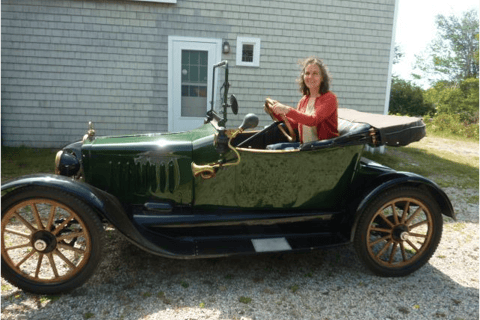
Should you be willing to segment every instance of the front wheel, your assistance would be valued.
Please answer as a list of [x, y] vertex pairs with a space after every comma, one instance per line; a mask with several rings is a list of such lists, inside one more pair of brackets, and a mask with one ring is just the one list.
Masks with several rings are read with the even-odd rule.
[[355, 233], [354, 246], [360, 260], [374, 273], [379, 276], [394, 277], [405, 276], [417, 270], [427, 263], [435, 251], [441, 239], [443, 224], [440, 208], [429, 193], [417, 188], [404, 187], [388, 191], [381, 195], [367, 207], [360, 218]]
[[1, 250], [1, 269], [2, 277], [23, 290], [35, 293], [52, 294], [69, 291], [83, 284], [93, 273], [100, 262], [102, 245], [102, 225], [97, 215], [85, 204], [73, 196], [54, 189], [39, 187], [27, 187], [12, 192], [2, 199]]

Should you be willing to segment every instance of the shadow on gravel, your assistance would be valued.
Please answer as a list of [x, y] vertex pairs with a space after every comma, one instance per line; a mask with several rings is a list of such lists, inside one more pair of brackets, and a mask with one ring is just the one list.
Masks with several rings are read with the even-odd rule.
[[[478, 319], [478, 289], [461, 286], [429, 263], [412, 275], [404, 278], [382, 278], [371, 275], [361, 264], [350, 245], [302, 254], [271, 254], [195, 260], [173, 260], [151, 255], [132, 245], [115, 230], [106, 237], [105, 254], [102, 264], [90, 281], [73, 292], [56, 297], [33, 296], [19, 291], [12, 295], [21, 294], [21, 298], [2, 296], [2, 311], [9, 310], [2, 319], [50, 319], [54, 318], [75, 319], [286, 319], [418, 319]], [[27, 301], [37, 301], [28, 306]]]

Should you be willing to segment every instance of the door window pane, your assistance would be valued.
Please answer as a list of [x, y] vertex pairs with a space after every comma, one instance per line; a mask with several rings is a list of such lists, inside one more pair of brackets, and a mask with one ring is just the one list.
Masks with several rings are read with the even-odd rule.
[[188, 51], [183, 50], [182, 53], [182, 63], [184, 63], [189, 64], [190, 62], [190, 55]]
[[208, 68], [206, 67], [201, 66], [199, 72], [199, 81], [203, 83], [206, 83], [208, 78]]
[[182, 86], [182, 97], [184, 96], [188, 96], [189, 94], [189, 86], [183, 85]]
[[181, 111], [181, 117], [204, 117], [207, 109], [207, 98], [208, 64], [208, 51], [182, 50], [182, 78], [182, 88]]
[[197, 83], [199, 80], [199, 66], [190, 66], [190, 68], [189, 81], [193, 83]]
[[189, 51], [190, 55], [190, 63], [193, 65], [198, 65], [200, 64], [200, 60], [199, 51]]

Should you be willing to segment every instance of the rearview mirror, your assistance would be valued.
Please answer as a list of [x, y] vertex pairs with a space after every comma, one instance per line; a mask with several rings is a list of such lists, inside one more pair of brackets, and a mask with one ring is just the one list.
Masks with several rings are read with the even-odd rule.
[[237, 115], [238, 111], [238, 103], [236, 98], [235, 95], [232, 94], [230, 97], [230, 106], [234, 115]]

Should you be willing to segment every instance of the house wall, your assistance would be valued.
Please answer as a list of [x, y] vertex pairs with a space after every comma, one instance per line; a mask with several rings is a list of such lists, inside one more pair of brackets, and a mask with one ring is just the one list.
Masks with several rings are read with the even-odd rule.
[[[101, 0], [2, 0], [2, 99], [2, 144], [9, 146], [21, 145], [56, 148], [80, 139], [86, 131], [88, 121], [93, 121], [98, 135], [111, 135], [131, 133], [168, 131], [168, 36], [203, 37], [227, 40], [231, 46], [231, 52], [222, 56], [230, 63], [230, 93], [235, 93], [241, 109], [238, 116], [229, 115], [228, 127], [238, 126], [245, 114], [253, 112], [260, 116], [262, 126], [271, 121], [263, 112], [263, 101], [268, 95], [294, 107], [300, 97], [295, 80], [299, 73], [298, 59], [313, 55], [323, 58], [332, 75], [332, 91], [337, 94], [340, 107], [383, 114], [385, 106], [395, 5], [395, 0], [305, 0], [265, 1], [243, 0], [233, 4], [227, 0], [178, 0], [175, 5], [149, 2]], [[260, 67], [235, 67], [236, 37], [255, 37], [261, 39]]]

